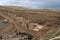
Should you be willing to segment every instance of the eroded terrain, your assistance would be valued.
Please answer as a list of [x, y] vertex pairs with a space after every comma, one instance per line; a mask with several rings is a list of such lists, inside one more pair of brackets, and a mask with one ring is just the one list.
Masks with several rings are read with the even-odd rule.
[[[20, 40], [21, 37], [22, 39], [23, 40], [32, 40], [30, 39], [37, 40], [51, 40], [49, 39], [54, 40], [53, 38], [55, 38], [55, 37], [60, 35], [60, 12], [59, 11], [44, 9], [38, 10], [34, 10], [28, 9], [17, 7], [5, 7], [1, 6], [0, 9], [0, 39], [5, 40]], [[23, 39], [26, 38], [28, 39]]]

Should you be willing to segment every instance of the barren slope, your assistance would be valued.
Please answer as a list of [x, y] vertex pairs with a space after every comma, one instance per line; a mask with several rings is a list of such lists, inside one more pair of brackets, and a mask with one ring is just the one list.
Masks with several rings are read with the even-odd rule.
[[[49, 10], [50, 9], [32, 10], [32, 9], [22, 8], [22, 7], [6, 7], [7, 6], [3, 7], [3, 6], [0, 6], [0, 15], [1, 17], [0, 18], [1, 20], [3, 20], [3, 18], [9, 19], [9, 22], [8, 25], [6, 25], [3, 28], [0, 28], [0, 33], [2, 33], [2, 34], [6, 34], [10, 32], [10, 30], [16, 30], [16, 32], [20, 32], [21, 31], [21, 32], [26, 32], [32, 34], [34, 36], [35, 40], [38, 40], [41, 36], [42, 40], [45, 40], [45, 39], [47, 40], [47, 39], [49, 39], [53, 37], [58, 34], [58, 32], [60, 32], [59, 28], [60, 29], [60, 12], [59, 11], [55, 11], [55, 10]], [[30, 20], [31, 22], [33, 22], [33, 23], [37, 23], [37, 24], [45, 26], [46, 26], [39, 30], [39, 31], [33, 31], [33, 30], [31, 30], [29, 28], [27, 28], [27, 26], [25, 22], [27, 21], [28, 24], [28, 20]], [[19, 16], [21, 19], [18, 19]], [[30, 27], [29, 24], [28, 25]], [[55, 34], [57, 32], [57, 34]], [[53, 34], [55, 34], [54, 36]], [[23, 23], [21, 24], [21, 23]], [[13, 32], [13, 31], [12, 31]], [[57, 32], [58, 31], [58, 32]], [[59, 34], [60, 35], [60, 34]], [[52, 36], [53, 35], [53, 36]]]

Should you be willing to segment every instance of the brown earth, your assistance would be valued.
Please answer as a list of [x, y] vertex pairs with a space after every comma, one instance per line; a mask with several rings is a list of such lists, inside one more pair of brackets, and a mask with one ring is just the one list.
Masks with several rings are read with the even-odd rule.
[[[46, 36], [49, 36], [49, 33], [52, 35], [59, 29], [60, 29], [60, 11], [54, 10], [49, 9], [51, 10], [48, 9], [31, 9], [19, 7], [13, 7], [9, 6], [11, 7], [5, 6], [0, 6], [0, 20], [3, 20], [4, 18], [9, 19], [9, 23], [2, 28], [0, 28], [0, 34], [8, 34], [8, 33], [16, 31], [17, 32], [26, 32], [32, 34], [34, 36], [35, 40], [37, 40], [41, 37], [40, 36], [43, 38], [46, 38]], [[44, 27], [38, 31], [29, 30], [31, 29], [27, 28], [31, 26], [29, 26], [29, 22], [38, 23], [37, 24], [45, 26], [46, 27]], [[28, 27], [27, 27], [26, 22], [28, 25]], [[19, 20], [19, 18], [20, 18], [20, 19]], [[29, 20], [30, 20], [31, 21], [29, 21]], [[54, 30], [54, 33], [53, 32]], [[49, 37], [49, 38], [50, 38], [51, 37]]]

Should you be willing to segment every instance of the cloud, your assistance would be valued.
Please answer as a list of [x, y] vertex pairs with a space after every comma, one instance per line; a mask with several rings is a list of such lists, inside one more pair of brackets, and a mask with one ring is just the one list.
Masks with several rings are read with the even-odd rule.
[[16, 6], [21, 6], [31, 8], [51, 8], [56, 9], [60, 9], [60, 0], [0, 0], [0, 5], [6, 5], [10, 6], [8, 5], [13, 6], [13, 5]]

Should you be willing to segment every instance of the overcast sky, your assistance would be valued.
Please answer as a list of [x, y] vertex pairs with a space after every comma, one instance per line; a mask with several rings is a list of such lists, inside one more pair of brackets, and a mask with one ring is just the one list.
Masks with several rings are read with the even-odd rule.
[[10, 6], [19, 6], [31, 8], [47, 8], [56, 9], [60, 9], [60, 0], [0, 0], [0, 5], [1, 5], [5, 6], [3, 5], [7, 6], [5, 5]]

